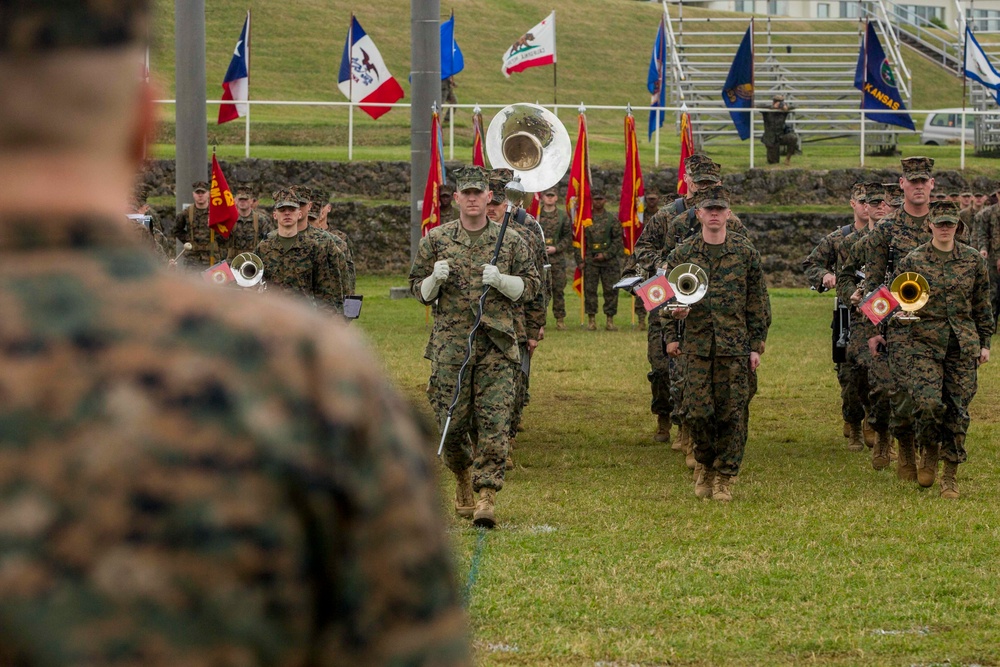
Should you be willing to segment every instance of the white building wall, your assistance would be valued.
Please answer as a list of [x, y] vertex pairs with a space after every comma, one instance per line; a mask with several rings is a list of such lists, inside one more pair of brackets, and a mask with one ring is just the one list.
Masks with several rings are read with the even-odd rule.
[[[856, 0], [683, 0], [686, 6], [722, 11], [739, 11], [761, 15], [774, 14], [803, 18], [857, 18], [858, 4]], [[889, 11], [905, 11], [927, 19], [934, 15], [942, 20], [949, 29], [957, 30], [958, 14], [954, 0], [894, 0], [894, 3], [887, 1], [886, 6]], [[974, 29], [1000, 31], [1000, 0], [976, 0], [971, 6], [974, 12], [973, 19], [983, 22]], [[970, 7], [968, 0], [961, 1], [963, 10], [968, 11]]]

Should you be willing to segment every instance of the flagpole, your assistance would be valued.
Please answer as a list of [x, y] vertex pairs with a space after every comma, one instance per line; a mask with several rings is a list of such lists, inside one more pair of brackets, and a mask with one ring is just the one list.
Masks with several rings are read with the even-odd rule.
[[353, 47], [353, 31], [354, 15], [352, 11], [350, 19], [348, 34], [348, 48], [349, 78], [349, 117], [348, 140], [348, 161], [352, 161], [353, 153], [353, 117], [354, 113], [353, 90], [353, 69], [352, 65]]
[[[586, 320], [585, 305], [585, 275], [586, 269], [585, 265], [586, 251], [586, 233], [581, 221], [581, 237], [580, 250], [582, 263], [581, 270], [580, 313], [581, 328], [585, 325]], [[583, 160], [580, 189], [578, 195], [578, 205], [582, 211], [584, 200], [585, 184], [589, 188], [589, 130], [586, 134], [586, 141], [584, 145]], [[582, 101], [578, 109], [579, 113], [583, 118], [584, 127], [586, 131], [585, 108]]]
[[754, 169], [754, 116], [753, 111], [755, 104], [755, 68], [754, 57], [755, 53], [754, 46], [754, 18], [750, 19], [750, 41], [751, 63], [751, 102], [749, 116], [750, 138], [749, 168]]
[[864, 36], [862, 42], [863, 64], [863, 81], [861, 101], [860, 126], [860, 167], [865, 167], [865, 132], [864, 89], [867, 82], [868, 66], [867, 68], [868, 50], [867, 43], [869, 20], [866, 18], [865, 25]]
[[964, 171], [965, 167], [965, 151], [966, 129], [966, 118], [967, 82], [966, 67], [969, 29], [966, 25], [966, 31], [963, 37], [963, 88], [962, 97], [963, 103], [961, 121], [961, 135], [960, 140], [961, 144], [960, 155], [960, 169]]
[[251, 30], [251, 10], [247, 9], [247, 26], [246, 43], [244, 44], [247, 67], [247, 99], [245, 125], [245, 158], [250, 159], [250, 115], [251, 105], [249, 104], [250, 98], [250, 52]]
[[[557, 54], [553, 52], [553, 85], [554, 89], [553, 98], [553, 104], [558, 105], [557, 96]], [[555, 10], [553, 9], [551, 14], [553, 18], [553, 48], [555, 52], [556, 39], [555, 34]], [[556, 112], [555, 106], [553, 111]]]

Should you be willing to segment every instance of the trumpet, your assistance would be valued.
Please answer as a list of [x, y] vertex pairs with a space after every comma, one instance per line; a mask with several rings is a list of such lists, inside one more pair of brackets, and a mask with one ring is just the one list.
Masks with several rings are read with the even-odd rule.
[[921, 274], [914, 272], [905, 272], [896, 277], [890, 286], [890, 292], [899, 303], [902, 312], [897, 313], [894, 318], [902, 322], [907, 323], [921, 320], [915, 313], [923, 307], [929, 299], [929, 285], [927, 281]]
[[675, 293], [675, 301], [666, 306], [670, 310], [688, 307], [704, 298], [708, 289], [708, 277], [704, 269], [693, 263], [683, 263], [675, 267], [669, 274], [667, 279]]
[[262, 291], [264, 274], [263, 263], [260, 257], [253, 253], [245, 252], [236, 256], [231, 263], [229, 267], [233, 270], [235, 280], [240, 287], [250, 287], [259, 286]]

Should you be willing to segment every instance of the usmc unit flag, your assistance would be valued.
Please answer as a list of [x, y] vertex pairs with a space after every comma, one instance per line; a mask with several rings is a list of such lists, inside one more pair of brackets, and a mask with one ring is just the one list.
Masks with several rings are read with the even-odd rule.
[[893, 296], [887, 286], [883, 284], [866, 297], [859, 307], [862, 312], [873, 323], [876, 327], [898, 310], [900, 309], [900, 304]]
[[651, 312], [655, 311], [663, 307], [671, 300], [675, 297], [674, 291], [665, 275], [657, 275], [652, 278], [642, 283], [634, 289], [634, 293], [641, 298], [646, 311]]

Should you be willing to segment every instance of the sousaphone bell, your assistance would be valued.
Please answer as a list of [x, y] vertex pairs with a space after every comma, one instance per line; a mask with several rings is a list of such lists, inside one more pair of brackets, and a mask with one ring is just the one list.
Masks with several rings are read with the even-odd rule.
[[899, 303], [902, 312], [897, 313], [894, 317], [902, 322], [913, 322], [921, 319], [913, 313], [922, 308], [929, 299], [929, 285], [927, 281], [921, 274], [914, 272], [905, 272], [896, 277], [890, 285], [890, 292]]
[[562, 123], [554, 113], [536, 104], [521, 103], [506, 106], [495, 115], [487, 129], [485, 150], [493, 169], [508, 168], [514, 172], [514, 180], [505, 187], [507, 198], [515, 204], [520, 205], [526, 192], [540, 192], [557, 184], [569, 168], [571, 156], [571, 142], [567, 131]]
[[263, 282], [264, 274], [263, 263], [260, 257], [253, 253], [245, 252], [236, 256], [231, 263], [230, 267], [233, 271], [235, 280], [240, 287], [254, 287], [259, 285]]
[[682, 263], [675, 267], [669, 274], [667, 279], [675, 293], [675, 301], [668, 304], [667, 308], [671, 310], [687, 307], [701, 300], [707, 294], [708, 286], [708, 277], [704, 269], [693, 263]]

